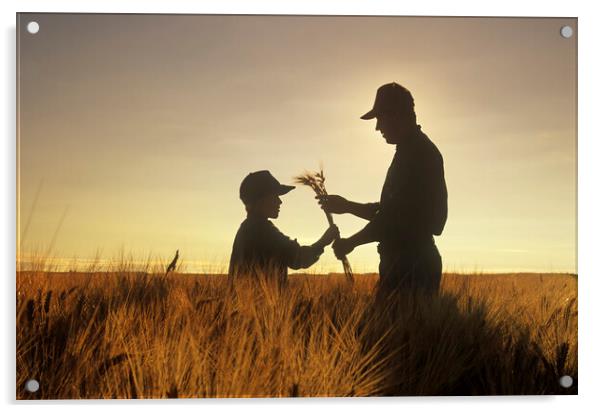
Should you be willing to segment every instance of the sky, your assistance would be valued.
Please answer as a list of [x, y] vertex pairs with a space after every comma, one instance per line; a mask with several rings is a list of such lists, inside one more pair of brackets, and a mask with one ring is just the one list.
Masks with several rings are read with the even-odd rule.
[[[72, 265], [98, 256], [112, 262], [124, 252], [141, 261], [151, 256], [168, 262], [178, 248], [186, 270], [193, 272], [220, 272], [226, 269], [233, 240], [246, 212], [238, 197], [239, 182], [251, 171], [268, 169], [283, 183], [290, 184], [294, 176], [323, 164], [328, 192], [359, 202], [377, 202], [394, 150], [375, 129], [375, 121], [363, 121], [359, 117], [371, 108], [377, 87], [395, 80], [410, 90], [414, 96], [418, 123], [443, 154], [449, 198], [449, 218], [443, 234], [436, 238], [445, 271], [480, 272], [500, 271], [576, 272], [576, 153], [577, 19], [272, 16], [20, 14], [18, 29], [18, 243], [22, 259], [40, 253]], [[283, 197], [280, 217], [274, 222], [281, 231], [305, 245], [316, 241], [328, 225], [309, 188], [299, 187]], [[348, 257], [355, 272], [377, 272], [378, 260], [375, 243], [359, 247]], [[350, 236], [367, 222], [345, 214], [334, 218], [343, 236]], [[308, 272], [343, 271], [330, 248]], [[575, 35], [568, 40], [559, 35], [561, 26], [572, 25]], [[38, 34], [27, 33], [26, 24], [35, 20], [41, 25]]]

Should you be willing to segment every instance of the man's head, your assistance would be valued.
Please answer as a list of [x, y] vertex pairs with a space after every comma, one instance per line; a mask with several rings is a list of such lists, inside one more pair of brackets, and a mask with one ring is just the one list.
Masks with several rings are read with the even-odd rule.
[[407, 89], [396, 83], [391, 83], [381, 86], [377, 91], [375, 101], [372, 109], [360, 118], [366, 120], [377, 118], [376, 130], [380, 131], [387, 143], [394, 144], [402, 142], [404, 138], [416, 130], [416, 117], [414, 109], [414, 101], [412, 95]]
[[279, 213], [279, 207], [282, 202], [279, 197], [291, 191], [295, 187], [281, 184], [266, 170], [251, 173], [244, 178], [240, 187], [240, 197], [244, 204], [248, 213], [265, 218], [277, 218]]

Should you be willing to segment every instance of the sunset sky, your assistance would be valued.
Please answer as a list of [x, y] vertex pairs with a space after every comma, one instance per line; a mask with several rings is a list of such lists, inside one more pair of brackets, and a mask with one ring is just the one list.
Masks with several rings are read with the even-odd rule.
[[[246, 212], [237, 195], [241, 180], [250, 172], [267, 168], [283, 183], [290, 184], [295, 175], [323, 164], [328, 191], [358, 202], [376, 202], [395, 149], [374, 130], [375, 122], [358, 118], [371, 108], [377, 87], [396, 80], [414, 95], [418, 123], [443, 154], [449, 197], [449, 218], [442, 236], [436, 238], [446, 271], [576, 271], [576, 66], [577, 19], [495, 18], [357, 17], [20, 14], [18, 32], [19, 229], [22, 255], [51, 248], [51, 255], [70, 263], [75, 256], [83, 262], [99, 253], [109, 261], [123, 250], [142, 260], [150, 254], [168, 261], [178, 248], [188, 271], [214, 272], [226, 269], [234, 235]], [[300, 186], [282, 198], [281, 216], [274, 223], [286, 234], [304, 244], [314, 243], [326, 228], [326, 220], [309, 189]], [[356, 272], [377, 272], [376, 243], [357, 248], [348, 258]], [[366, 222], [351, 216], [334, 216], [343, 236], [355, 234]], [[343, 271], [329, 247], [312, 272]], [[560, 36], [560, 27], [571, 24], [576, 34], [568, 40]], [[41, 25], [38, 34], [28, 34], [26, 24], [34, 19]]]

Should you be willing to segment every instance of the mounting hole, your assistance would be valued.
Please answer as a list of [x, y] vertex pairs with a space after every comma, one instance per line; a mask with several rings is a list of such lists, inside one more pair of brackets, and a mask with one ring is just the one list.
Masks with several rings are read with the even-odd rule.
[[573, 30], [571, 26], [566, 25], [566, 26], [561, 27], [560, 32], [561, 36], [568, 39], [569, 37], [570, 39], [573, 35]]
[[29, 379], [25, 384], [25, 390], [31, 393], [34, 393], [38, 391], [40, 387], [40, 386], [38, 381], [34, 379]]
[[565, 375], [560, 378], [559, 381], [560, 386], [564, 388], [570, 388], [573, 384], [573, 380], [571, 376]]
[[27, 31], [31, 34], [37, 34], [40, 28], [39, 24], [35, 21], [32, 21], [27, 24]]

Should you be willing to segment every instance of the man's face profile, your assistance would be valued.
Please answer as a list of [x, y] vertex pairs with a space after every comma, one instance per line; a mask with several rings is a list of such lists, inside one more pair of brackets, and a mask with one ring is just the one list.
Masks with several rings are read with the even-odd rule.
[[382, 112], [376, 116], [376, 130], [381, 132], [381, 134], [385, 139], [388, 144], [397, 144], [401, 142], [405, 134], [409, 129], [410, 125], [409, 119], [396, 112]]

